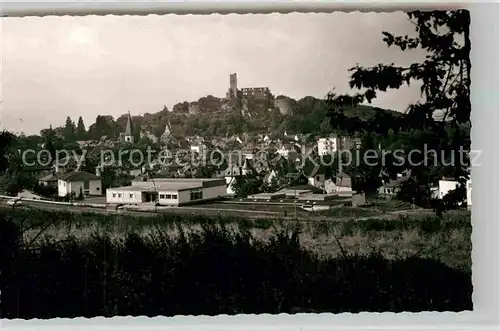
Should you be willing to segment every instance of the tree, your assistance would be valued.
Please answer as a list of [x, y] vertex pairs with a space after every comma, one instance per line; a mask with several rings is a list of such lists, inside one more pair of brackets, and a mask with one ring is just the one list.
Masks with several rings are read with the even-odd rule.
[[217, 169], [214, 165], [206, 164], [207, 165], [202, 165], [196, 168], [194, 175], [195, 178], [210, 178], [214, 177], [217, 171]]
[[0, 141], [2, 145], [0, 147], [3, 150], [1, 163], [2, 173], [0, 176], [0, 190], [8, 195], [13, 196], [20, 192], [24, 188], [32, 188], [36, 185], [36, 180], [29, 177], [25, 171], [23, 171], [24, 165], [21, 151], [16, 144], [17, 142], [16, 137], [12, 134], [4, 131], [4, 132], [0, 134]]
[[[449, 158], [460, 149], [470, 151], [470, 131], [463, 127], [470, 127], [470, 73], [471, 65], [469, 55], [471, 47], [469, 36], [470, 17], [467, 10], [454, 11], [414, 11], [407, 14], [411, 23], [415, 26], [416, 36], [395, 36], [388, 32], [382, 32], [384, 42], [390, 47], [397, 47], [403, 51], [418, 49], [424, 50], [427, 55], [424, 60], [405, 67], [401, 66], [380, 64], [369, 69], [358, 66], [351, 68], [350, 87], [364, 91], [354, 95], [328, 96], [330, 124], [345, 133], [365, 132], [370, 131], [387, 138], [390, 130], [397, 135], [401, 134], [408, 138], [399, 142], [398, 146], [404, 150], [406, 155], [413, 149], [423, 150], [425, 146]], [[349, 118], [344, 114], [345, 109], [365, 101], [370, 103], [377, 96], [377, 92], [398, 89], [404, 84], [421, 83], [422, 101], [409, 106], [404, 116], [399, 117], [380, 111], [372, 120], [362, 121], [356, 118]], [[458, 180], [457, 194], [452, 195], [456, 199], [465, 200], [465, 189], [466, 181], [469, 177], [469, 162], [467, 158], [460, 164], [430, 166], [423, 162], [427, 156], [421, 152], [419, 160], [414, 157], [412, 164], [405, 162], [405, 168], [411, 170], [413, 185], [419, 187], [428, 187], [435, 179], [428, 175], [444, 172]], [[439, 210], [445, 210], [449, 207], [444, 207]]]
[[85, 139], [86, 137], [86, 129], [82, 118], [81, 115], [78, 119], [78, 121], [76, 129], [76, 135], [77, 139]]
[[279, 190], [281, 186], [280, 183], [280, 182], [277, 176], [276, 176], [272, 178], [269, 183], [263, 183], [265, 184], [263, 190], [263, 191], [271, 193], [273, 193]]
[[49, 153], [52, 160], [55, 160], [57, 148], [56, 145], [56, 137], [54, 132], [52, 128], [52, 126], [50, 126], [50, 127], [46, 133], [44, 133], [45, 137], [44, 138], [44, 147]]
[[8, 168], [9, 164], [10, 150], [13, 143], [15, 139], [15, 137], [11, 132], [4, 130], [0, 133], [0, 172], [4, 171]]
[[74, 123], [68, 115], [65, 125], [64, 130], [64, 138], [67, 140], [75, 140], [76, 136], [76, 128]]
[[232, 186], [233, 191], [234, 191], [236, 196], [243, 198], [253, 194], [256, 194], [261, 192], [263, 185], [262, 179], [256, 176], [252, 175], [246, 175], [242, 176], [238, 176]]

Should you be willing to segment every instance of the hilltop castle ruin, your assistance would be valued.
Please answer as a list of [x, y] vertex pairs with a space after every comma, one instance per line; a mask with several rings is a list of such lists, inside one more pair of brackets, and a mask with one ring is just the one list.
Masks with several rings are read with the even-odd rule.
[[251, 98], [256, 100], [260, 100], [264, 101], [273, 99], [270, 89], [267, 87], [243, 88], [240, 91], [237, 86], [237, 75], [237, 73], [230, 74], [230, 85], [227, 93], [226, 98], [230, 100], [239, 100]]

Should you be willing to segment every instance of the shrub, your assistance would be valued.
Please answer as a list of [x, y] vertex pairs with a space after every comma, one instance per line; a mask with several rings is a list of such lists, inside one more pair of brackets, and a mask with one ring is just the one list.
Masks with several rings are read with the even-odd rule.
[[292, 231], [280, 231], [267, 242], [255, 241], [248, 229], [235, 233], [215, 222], [206, 221], [201, 224], [203, 232], [184, 232], [177, 223], [180, 234], [175, 238], [166, 236], [161, 228], [147, 240], [131, 232], [123, 240], [111, 240], [108, 233], [94, 235], [85, 241], [70, 237], [42, 242], [35, 250], [21, 245], [21, 232], [18, 224], [4, 217], [0, 221], [0, 247], [3, 256], [1, 266], [2, 284], [10, 284], [2, 292], [1, 310], [4, 318], [63, 318], [126, 315], [139, 315], [152, 316], [237, 314], [245, 313], [350, 312], [370, 311], [377, 312], [390, 311], [394, 312], [431, 310], [436, 311], [459, 311], [472, 309], [472, 287], [470, 273], [452, 269], [439, 262], [427, 259], [413, 258], [402, 260], [387, 260], [376, 254], [368, 256], [350, 255], [343, 257], [320, 259], [302, 248], [298, 239], [298, 226]]

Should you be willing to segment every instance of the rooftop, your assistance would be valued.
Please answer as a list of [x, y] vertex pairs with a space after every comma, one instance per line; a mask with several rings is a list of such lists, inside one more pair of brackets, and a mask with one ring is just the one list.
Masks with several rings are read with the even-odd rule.
[[149, 190], [153, 191], [164, 190], [179, 191], [192, 189], [206, 187], [221, 185], [225, 186], [226, 184], [224, 179], [216, 178], [155, 178], [145, 181], [134, 181], [131, 186], [126, 187], [114, 188], [112, 189], [121, 189], [128, 190], [131, 188], [135, 190]]
[[44, 182], [52, 181], [56, 181], [58, 180], [57, 175], [56, 177], [53, 173], [49, 174], [45, 176], [43, 176], [37, 180]]
[[68, 182], [73, 182], [91, 180], [99, 180], [102, 178], [100, 177], [90, 173], [78, 171], [73, 171], [75, 172], [71, 172], [60, 175], [57, 179]]

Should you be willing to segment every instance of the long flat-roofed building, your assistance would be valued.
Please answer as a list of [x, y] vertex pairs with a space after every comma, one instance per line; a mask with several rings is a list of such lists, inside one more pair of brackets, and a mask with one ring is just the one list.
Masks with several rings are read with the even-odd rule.
[[225, 179], [199, 178], [159, 178], [155, 179], [146, 179], [133, 181], [131, 186], [108, 188], [106, 191], [106, 204], [136, 204], [149, 203], [157, 201], [159, 205], [172, 206], [177, 206], [196, 203], [204, 201], [214, 200], [222, 198], [226, 196], [226, 184]]

